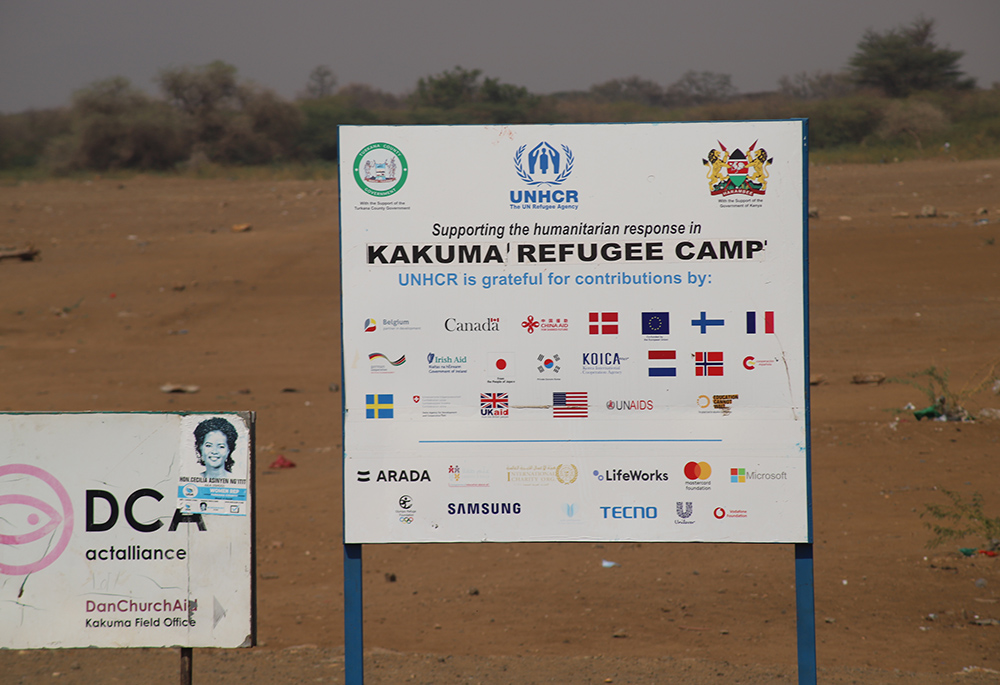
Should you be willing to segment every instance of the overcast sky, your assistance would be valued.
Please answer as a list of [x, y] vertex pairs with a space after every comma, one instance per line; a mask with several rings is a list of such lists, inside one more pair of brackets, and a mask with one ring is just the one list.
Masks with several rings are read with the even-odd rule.
[[865, 29], [884, 30], [912, 22], [919, 14], [936, 20], [937, 44], [966, 52], [960, 66], [984, 88], [1000, 80], [1000, 0], [834, 0], [826, 2], [803, 0], [704, 1], [634, 0], [609, 1], [583, 0], [383, 0], [364, 2], [247, 0], [0, 0], [0, 113], [68, 104], [73, 91], [98, 80], [121, 75], [149, 92], [157, 92], [152, 78], [163, 68], [202, 65], [219, 58], [236, 66], [240, 76], [292, 98], [303, 90], [310, 70], [319, 65], [331, 66], [341, 86], [358, 81], [398, 95], [413, 89], [418, 79], [460, 65], [541, 94], [583, 88], [614, 78], [635, 75], [667, 86], [689, 70], [727, 73], [741, 92], [773, 90], [782, 75], [843, 69]]

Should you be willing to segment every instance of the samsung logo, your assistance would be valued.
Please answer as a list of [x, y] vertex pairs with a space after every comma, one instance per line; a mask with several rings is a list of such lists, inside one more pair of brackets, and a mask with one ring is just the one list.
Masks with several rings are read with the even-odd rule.
[[447, 510], [449, 515], [463, 515], [467, 514], [478, 515], [508, 515], [513, 514], [518, 516], [521, 512], [521, 507], [520, 503], [494, 503], [483, 502], [479, 503], [448, 503]]

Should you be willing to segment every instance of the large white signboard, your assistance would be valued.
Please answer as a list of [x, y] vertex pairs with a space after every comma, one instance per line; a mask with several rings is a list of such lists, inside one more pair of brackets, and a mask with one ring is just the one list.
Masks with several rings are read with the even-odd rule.
[[252, 548], [252, 415], [247, 413], [215, 414], [0, 414], [0, 648], [123, 647], [251, 647], [253, 631]]
[[805, 319], [804, 125], [803, 121], [672, 124], [340, 128], [345, 448], [344, 471], [345, 542], [390, 542], [595, 540], [809, 542]]

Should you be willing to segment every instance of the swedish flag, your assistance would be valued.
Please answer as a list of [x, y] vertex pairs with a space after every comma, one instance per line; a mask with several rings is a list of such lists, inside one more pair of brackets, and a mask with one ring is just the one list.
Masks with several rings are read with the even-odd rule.
[[366, 394], [366, 419], [389, 419], [393, 418], [393, 394]]

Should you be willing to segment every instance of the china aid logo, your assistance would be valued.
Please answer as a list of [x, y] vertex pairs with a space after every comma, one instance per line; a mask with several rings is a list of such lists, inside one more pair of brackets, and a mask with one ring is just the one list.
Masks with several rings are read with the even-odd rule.
[[[63, 485], [46, 470], [27, 464], [0, 465], [0, 552], [0, 575], [18, 576], [38, 572], [52, 564], [67, 548], [72, 532], [74, 516], [70, 497]], [[19, 563], [8, 563], [12, 557], [19, 557]]]

